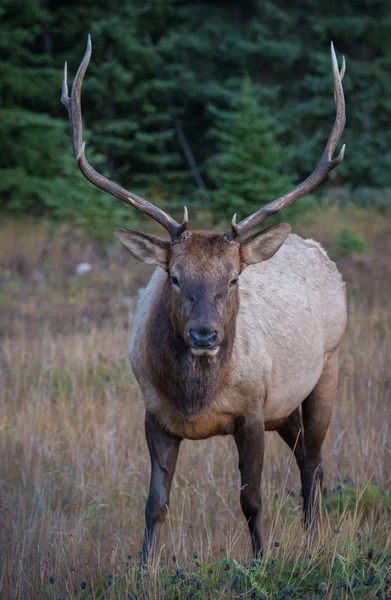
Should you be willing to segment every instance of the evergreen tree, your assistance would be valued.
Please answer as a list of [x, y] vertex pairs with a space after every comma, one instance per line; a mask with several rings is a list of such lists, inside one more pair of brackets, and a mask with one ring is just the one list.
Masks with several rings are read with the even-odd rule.
[[86, 88], [86, 93], [99, 90], [99, 98], [95, 93], [96, 103], [94, 109], [95, 117], [91, 124], [93, 131], [92, 142], [109, 158], [108, 167], [113, 177], [120, 179], [123, 184], [146, 196], [153, 202], [175, 199], [183, 191], [182, 184], [189, 175], [182, 151], [175, 130], [175, 124], [168, 96], [172, 83], [166, 73], [160, 44], [172, 18], [176, 2], [170, 0], [166, 2], [122, 3], [109, 15], [103, 9], [92, 27], [94, 49], [89, 88]]
[[211, 129], [209, 135], [216, 141], [216, 152], [207, 163], [208, 178], [213, 182], [215, 189], [212, 193], [214, 214], [218, 219], [237, 212], [239, 217], [244, 217], [279, 196], [293, 187], [293, 178], [284, 171], [289, 159], [289, 154], [283, 149], [278, 140], [279, 128], [275, 121], [260, 108], [252, 91], [250, 79], [248, 77], [244, 79], [240, 93], [232, 97], [229, 109], [221, 109], [211, 105], [210, 109], [216, 120], [216, 124]]
[[18, 1], [7, 0], [2, 2], [1, 9], [2, 13], [0, 43], [1, 60], [0, 65], [0, 102], [1, 165], [0, 190], [10, 208], [30, 210], [39, 212], [42, 208], [46, 183], [52, 172], [51, 158], [58, 160], [57, 145], [64, 127], [62, 121], [57, 121], [45, 112], [46, 106], [45, 99], [50, 83], [54, 81], [54, 74], [43, 51], [38, 58], [36, 51], [41, 31], [39, 23], [46, 20], [47, 15], [36, 1], [26, 3]]
[[[0, 150], [1, 162], [0, 192], [4, 203], [10, 212], [40, 214], [45, 213], [56, 220], [68, 221], [95, 236], [108, 235], [124, 212], [123, 206], [96, 189], [81, 176], [72, 154], [68, 122], [54, 115], [60, 111], [59, 99], [62, 69], [52, 67], [51, 42], [46, 37], [46, 25], [50, 17], [40, 3], [34, 0], [26, 2], [7, 0], [1, 4], [6, 18], [2, 22], [0, 46], [3, 59], [0, 65], [0, 131], [2, 142]], [[92, 150], [88, 155], [101, 163]]]

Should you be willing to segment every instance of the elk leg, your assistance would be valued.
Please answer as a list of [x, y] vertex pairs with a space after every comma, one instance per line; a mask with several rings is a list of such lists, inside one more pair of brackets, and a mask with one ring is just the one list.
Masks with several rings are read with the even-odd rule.
[[234, 436], [238, 451], [239, 459], [239, 468], [241, 475], [241, 485], [240, 500], [243, 513], [247, 520], [251, 538], [253, 552], [255, 556], [259, 556], [262, 552], [261, 517], [262, 501], [260, 488], [264, 454], [264, 425], [263, 420], [258, 417], [253, 416], [239, 417], [235, 422], [235, 429]]
[[302, 425], [298, 408], [277, 430], [280, 435], [293, 451], [300, 471], [301, 477], [305, 526], [316, 533], [319, 510], [317, 495], [321, 488], [323, 477], [323, 472], [321, 454], [321, 448], [330, 423], [332, 409], [336, 396], [338, 376], [338, 353], [336, 352], [327, 357], [321, 376], [313, 391], [309, 395], [302, 404]]
[[317, 530], [317, 522], [319, 510], [316, 494], [321, 490], [323, 478], [323, 470], [321, 462], [321, 448], [330, 424], [332, 409], [336, 398], [338, 381], [338, 350], [326, 358], [321, 376], [315, 388], [302, 404], [302, 411], [304, 430], [305, 457], [303, 461], [297, 461], [301, 471], [304, 505], [304, 516], [305, 524], [315, 531]]
[[303, 429], [300, 413], [300, 408], [297, 408], [282, 424], [281, 426], [277, 428], [277, 431], [280, 436], [294, 453], [296, 460], [305, 458], [305, 451]]
[[143, 546], [141, 552], [144, 562], [146, 561], [150, 550], [154, 551], [156, 547], [158, 532], [166, 517], [169, 500], [169, 496], [171, 485], [175, 470], [181, 438], [176, 437], [169, 434], [161, 428], [151, 413], [147, 411], [145, 419], [145, 427], [146, 437], [151, 459], [151, 474], [149, 496], [146, 504], [145, 513], [146, 523]]

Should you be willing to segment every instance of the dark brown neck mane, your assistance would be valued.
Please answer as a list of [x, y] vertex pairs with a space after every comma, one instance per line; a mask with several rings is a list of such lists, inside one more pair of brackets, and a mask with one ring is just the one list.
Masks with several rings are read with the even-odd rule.
[[166, 289], [154, 312], [149, 332], [148, 346], [149, 350], [149, 366], [151, 378], [154, 384], [169, 400], [178, 412], [187, 419], [193, 419], [209, 406], [220, 387], [227, 373], [235, 335], [235, 324], [228, 328], [228, 335], [220, 346], [218, 354], [213, 357], [193, 355], [190, 349], [176, 332], [170, 316], [170, 305], [169, 294]]

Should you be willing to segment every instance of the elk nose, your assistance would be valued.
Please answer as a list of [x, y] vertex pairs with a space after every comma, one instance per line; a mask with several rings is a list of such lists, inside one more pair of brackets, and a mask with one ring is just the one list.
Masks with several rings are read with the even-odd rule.
[[190, 342], [193, 347], [198, 348], [208, 348], [212, 347], [217, 337], [217, 331], [204, 328], [198, 328], [196, 329], [191, 329], [189, 333]]

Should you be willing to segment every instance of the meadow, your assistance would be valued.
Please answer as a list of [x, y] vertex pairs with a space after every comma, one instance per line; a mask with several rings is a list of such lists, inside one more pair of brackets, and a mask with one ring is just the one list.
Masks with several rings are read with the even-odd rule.
[[[297, 233], [315, 238], [332, 249], [333, 235], [345, 224], [364, 236], [368, 248], [361, 254], [342, 257], [337, 262], [349, 289], [349, 325], [341, 348], [339, 390], [330, 430], [324, 446], [325, 488], [322, 498], [322, 521], [318, 542], [310, 548], [302, 530], [299, 474], [290, 451], [275, 433], [267, 433], [263, 485], [263, 523], [267, 548], [261, 561], [251, 561], [249, 535], [240, 507], [236, 447], [229, 437], [182, 444], [158, 561], [148, 569], [139, 568], [138, 555], [144, 527], [144, 509], [149, 483], [149, 458], [144, 437], [144, 405], [126, 354], [138, 289], [146, 284], [153, 269], [137, 263], [117, 245], [100, 244], [63, 227], [54, 234], [45, 223], [7, 221], [1, 225], [0, 270], [0, 600], [75, 598], [168, 599], [197, 598], [305, 599], [391, 598], [391, 379], [388, 349], [391, 329], [389, 315], [391, 232], [384, 215], [365, 209], [340, 209], [330, 205], [306, 215], [293, 227]], [[90, 261], [91, 273], [75, 276], [75, 264]]]

